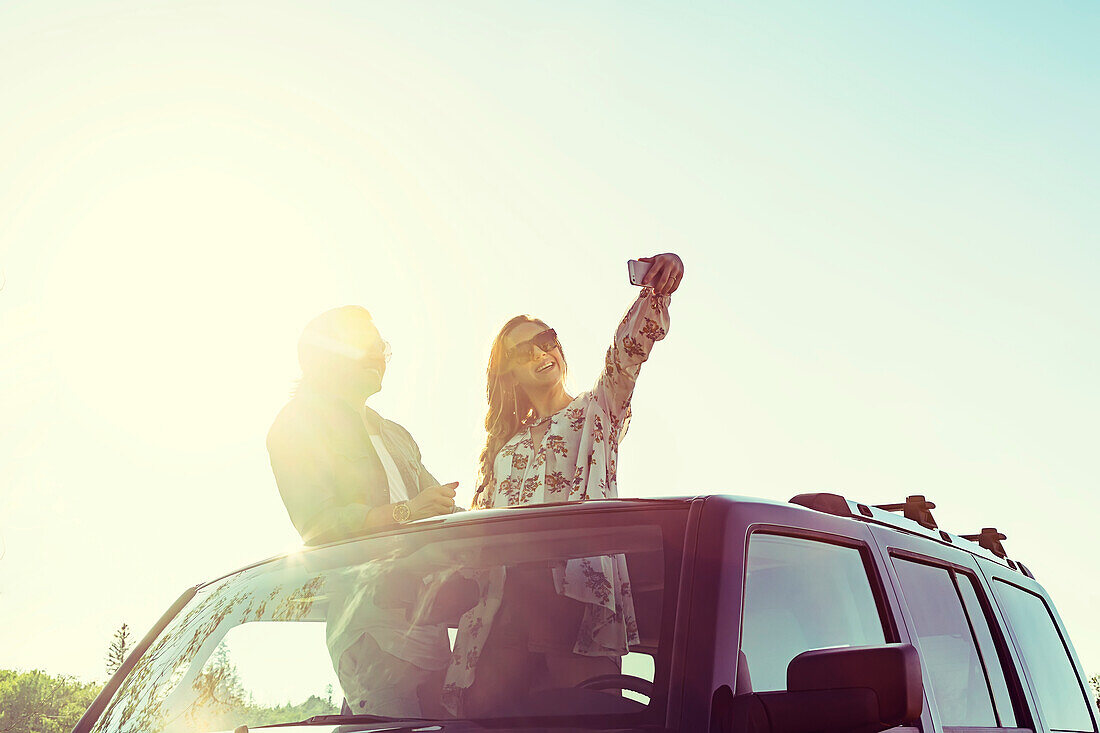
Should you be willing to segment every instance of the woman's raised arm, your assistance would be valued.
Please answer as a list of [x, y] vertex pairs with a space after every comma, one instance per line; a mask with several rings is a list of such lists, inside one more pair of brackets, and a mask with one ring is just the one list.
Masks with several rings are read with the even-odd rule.
[[678, 288], [683, 276], [683, 263], [676, 254], [667, 253], [640, 260], [653, 264], [643, 281], [643, 289], [619, 325], [605, 359], [605, 367], [594, 390], [596, 398], [607, 411], [611, 419], [610, 431], [611, 435], [620, 435], [629, 413], [631, 396], [642, 364], [646, 361], [655, 343], [666, 336], [669, 326], [669, 296]]

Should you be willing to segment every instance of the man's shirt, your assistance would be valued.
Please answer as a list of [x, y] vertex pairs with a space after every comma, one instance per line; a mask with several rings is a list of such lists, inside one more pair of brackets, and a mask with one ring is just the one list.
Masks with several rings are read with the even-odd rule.
[[[267, 438], [267, 446], [279, 490], [291, 520], [306, 544], [318, 544], [354, 535], [362, 531], [369, 509], [404, 499], [398, 486], [391, 486], [386, 470], [396, 471], [410, 499], [422, 490], [440, 484], [423, 466], [419, 449], [409, 432], [366, 407], [364, 417], [341, 399], [303, 389], [279, 412]], [[393, 464], [385, 467], [371, 439], [372, 432], [380, 439]]]

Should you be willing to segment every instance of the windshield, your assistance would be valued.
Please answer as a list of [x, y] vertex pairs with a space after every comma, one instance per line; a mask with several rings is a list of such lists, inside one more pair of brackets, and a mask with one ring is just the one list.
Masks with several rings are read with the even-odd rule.
[[144, 653], [92, 728], [98, 733], [213, 731], [299, 721], [318, 715], [348, 714], [427, 719], [598, 715], [641, 720], [657, 713], [663, 705], [684, 511], [634, 509], [614, 512], [568, 512], [427, 527], [305, 551], [252, 567], [202, 587]]

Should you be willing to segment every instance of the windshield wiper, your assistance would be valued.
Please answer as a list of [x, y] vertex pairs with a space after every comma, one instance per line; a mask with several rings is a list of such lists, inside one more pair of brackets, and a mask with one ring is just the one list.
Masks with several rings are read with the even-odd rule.
[[412, 717], [395, 717], [367, 714], [330, 714], [326, 715], [316, 715], [304, 720], [257, 726], [250, 726], [250, 728], [264, 728], [305, 725], [336, 725], [360, 723], [416, 723], [431, 722], [431, 719]]
[[[401, 725], [401, 729], [427, 726], [438, 726], [441, 730], [449, 724], [459, 723], [486, 729], [505, 728], [517, 725], [536, 726], [547, 729], [560, 728], [609, 729], [622, 728], [625, 722], [618, 716], [594, 716], [586, 714], [551, 716], [513, 716], [494, 718], [468, 718], [440, 719], [409, 717], [395, 717], [367, 714], [330, 714], [313, 716], [304, 720], [257, 726], [249, 726], [249, 729], [310, 725], [340, 725], [362, 723], [387, 723]], [[666, 733], [667, 729], [659, 727], [647, 728], [655, 733]]]
[[560, 729], [580, 730], [634, 730], [642, 728], [651, 733], [673, 733], [673, 730], [651, 724], [643, 724], [622, 720], [620, 716], [614, 715], [594, 716], [589, 714], [549, 716], [544, 715], [532, 716], [514, 716], [494, 718], [461, 718], [431, 721], [434, 724], [443, 726], [447, 723], [461, 723], [487, 729], [511, 729], [515, 727], [536, 728], [540, 730]]

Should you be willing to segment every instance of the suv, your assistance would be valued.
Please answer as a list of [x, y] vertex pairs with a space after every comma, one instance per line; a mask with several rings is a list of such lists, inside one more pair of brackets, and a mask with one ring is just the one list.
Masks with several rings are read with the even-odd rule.
[[[904, 504], [872, 507], [832, 494], [807, 494], [785, 503], [729, 496], [588, 502], [468, 512], [416, 523], [267, 560], [187, 590], [140, 643], [74, 729], [74, 733], [147, 733], [219, 730], [276, 724], [308, 731], [502, 730], [737, 731], [748, 733], [872, 733], [901, 725], [906, 733], [1097, 731], [1097, 718], [1080, 665], [1050, 599], [1025, 566], [1006, 557], [996, 529], [961, 537], [939, 530], [923, 497], [909, 497]], [[355, 670], [334, 671], [337, 648], [381, 625], [405, 624], [400, 640], [435, 638], [449, 657], [461, 616], [484, 599], [485, 577], [503, 577], [524, 598], [519, 623], [560, 625], [548, 579], [557, 568], [625, 561], [637, 630], [616, 674], [597, 675], [568, 687], [538, 682], [545, 669], [517, 669], [530, 680], [524, 692], [479, 718], [455, 717], [443, 703], [448, 671], [441, 666], [417, 691], [422, 711], [415, 718], [389, 717], [349, 705]], [[368, 677], [375, 673], [367, 660], [357, 672]], [[476, 660], [448, 659], [444, 666]]]

